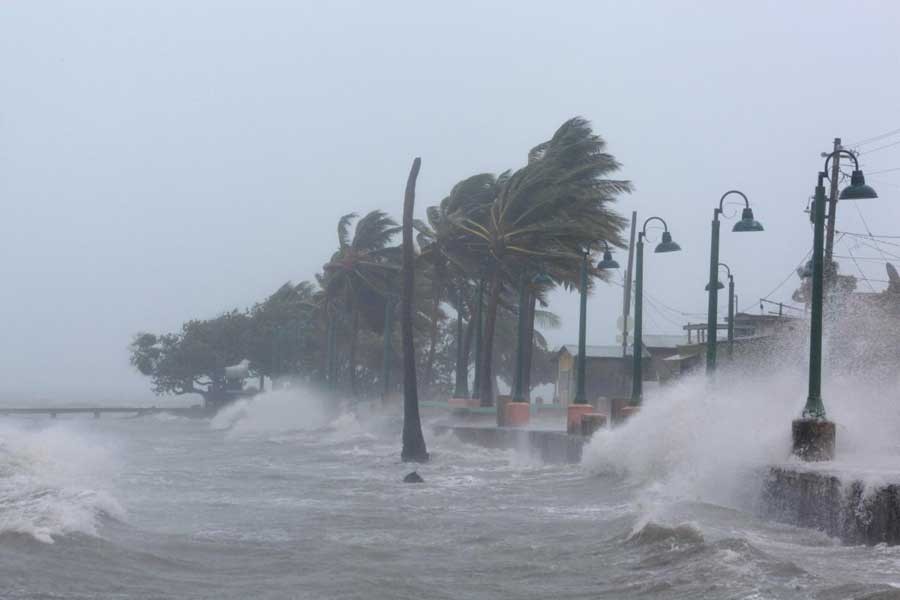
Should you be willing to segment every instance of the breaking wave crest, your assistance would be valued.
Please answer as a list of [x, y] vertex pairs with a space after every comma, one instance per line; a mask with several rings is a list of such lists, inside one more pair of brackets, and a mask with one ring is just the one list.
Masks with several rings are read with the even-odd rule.
[[108, 489], [107, 483], [112, 466], [111, 455], [107, 448], [93, 442], [87, 435], [60, 425], [41, 429], [28, 429], [6, 423], [0, 425], [0, 536], [11, 534], [26, 535], [44, 543], [53, 543], [55, 538], [76, 533], [96, 536], [102, 517], [123, 518], [124, 510]]
[[353, 412], [338, 412], [329, 402], [312, 392], [298, 388], [263, 393], [251, 399], [239, 401], [221, 410], [211, 421], [211, 428], [226, 431], [231, 437], [267, 437], [273, 441], [280, 441], [293, 435], [314, 433], [320, 440], [331, 443], [339, 443], [371, 435]]

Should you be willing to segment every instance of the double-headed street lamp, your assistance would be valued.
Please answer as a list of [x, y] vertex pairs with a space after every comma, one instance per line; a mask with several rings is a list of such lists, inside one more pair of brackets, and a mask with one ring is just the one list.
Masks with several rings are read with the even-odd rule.
[[643, 356], [642, 333], [643, 266], [643, 253], [644, 241], [647, 231], [647, 224], [654, 220], [661, 222], [664, 228], [662, 240], [655, 248], [654, 253], [667, 253], [681, 250], [680, 246], [673, 241], [666, 223], [662, 218], [654, 216], [646, 220], [639, 235], [636, 250], [635, 277], [635, 299], [633, 345], [632, 392], [630, 404], [634, 406], [640, 405], [642, 398], [642, 360]]
[[826, 202], [824, 180], [827, 176], [828, 164], [833, 157], [842, 154], [851, 158], [855, 165], [850, 185], [840, 193], [839, 200], [869, 199], [878, 197], [875, 190], [867, 185], [855, 155], [845, 150], [837, 150], [827, 155], [823, 171], [819, 173], [813, 206], [814, 231], [812, 261], [812, 289], [811, 306], [809, 380], [808, 396], [801, 418], [792, 422], [793, 452], [804, 460], [830, 460], [834, 456], [835, 424], [827, 420], [821, 392], [822, 340], [823, 312], [825, 211]]
[[[726, 268], [729, 282], [728, 291], [729, 304], [728, 307], [728, 355], [729, 359], [733, 359], [734, 333], [735, 289], [733, 276], [729, 267], [726, 263], [719, 262], [717, 266]], [[723, 289], [724, 285], [717, 279], [716, 290]], [[709, 291], [710, 287], [707, 282], [705, 290]]]
[[745, 203], [740, 220], [733, 226], [732, 231], [737, 232], [756, 232], [763, 231], [763, 226], [755, 220], [746, 195], [738, 190], [731, 190], [722, 195], [718, 207], [714, 209], [714, 214], [711, 226], [712, 230], [708, 290], [706, 369], [707, 374], [713, 374], [716, 368], [717, 320], [717, 274], [719, 262], [719, 216], [723, 215], [724, 201], [728, 196], [733, 194], [741, 196]]
[[[586, 397], [586, 324], [588, 277], [590, 267], [590, 247], [583, 249], [580, 279], [580, 310], [578, 351], [576, 367], [576, 392], [573, 402], [575, 404], [587, 404]], [[596, 269], [601, 270], [617, 269], [620, 265], [613, 258], [608, 243], [604, 242], [605, 248], [602, 260], [596, 265]]]

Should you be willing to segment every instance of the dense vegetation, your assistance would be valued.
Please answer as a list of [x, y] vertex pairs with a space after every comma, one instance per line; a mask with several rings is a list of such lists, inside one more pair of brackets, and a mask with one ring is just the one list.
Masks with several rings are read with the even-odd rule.
[[[522, 375], [526, 390], [553, 380], [552, 351], [534, 323], [548, 328], [558, 324], [555, 315], [545, 311], [547, 294], [554, 286], [577, 287], [582, 252], [604, 242], [621, 247], [625, 220], [611, 208], [618, 195], [631, 190], [630, 182], [606, 178], [621, 166], [605, 150], [605, 143], [582, 118], [573, 118], [562, 125], [550, 139], [529, 151], [526, 165], [512, 172], [478, 174], [459, 181], [442, 201], [426, 209], [426, 220], [416, 222], [416, 287], [413, 319], [418, 377], [425, 399], [470, 392], [486, 405], [493, 404], [497, 380], [513, 385], [519, 309], [524, 311], [523, 335], [528, 353]], [[265, 300], [247, 310], [234, 310], [212, 319], [187, 321], [179, 332], [158, 335], [139, 332], [131, 344], [131, 363], [151, 379], [155, 393], [210, 395], [226, 387], [225, 368], [246, 359], [250, 376], [277, 381], [299, 380], [331, 388], [346, 397], [380, 396], [385, 365], [392, 391], [402, 382], [399, 327], [392, 326], [399, 306], [401, 247], [397, 245], [398, 223], [386, 213], [378, 209], [361, 217], [348, 213], [337, 222], [337, 248], [312, 282], [286, 283]], [[483, 328], [477, 328], [480, 305]], [[476, 370], [475, 388], [468, 383]], [[590, 281], [604, 276], [594, 271]]]

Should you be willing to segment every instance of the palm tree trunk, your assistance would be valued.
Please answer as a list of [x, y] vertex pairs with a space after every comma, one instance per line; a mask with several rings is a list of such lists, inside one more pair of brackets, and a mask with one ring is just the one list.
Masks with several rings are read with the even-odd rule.
[[432, 287], [432, 293], [431, 320], [429, 334], [429, 348], [426, 361], [426, 367], [424, 380], [426, 394], [430, 393], [433, 386], [433, 379], [435, 355], [437, 343], [438, 331], [438, 313], [440, 305], [440, 293], [439, 284], [435, 281]]
[[454, 397], [457, 398], [468, 398], [469, 393], [468, 382], [468, 353], [466, 348], [464, 347], [468, 340], [464, 337], [464, 314], [461, 299], [457, 304], [456, 340], [457, 348], [457, 359], [456, 363]]
[[[468, 381], [469, 369], [471, 361], [471, 352], [475, 330], [476, 323], [475, 319], [470, 317], [470, 318], [466, 324], [462, 352], [462, 363], [466, 380], [466, 385], [468, 389]], [[469, 312], [470, 316], [473, 312]]]
[[531, 402], [531, 378], [534, 344], [534, 324], [536, 305], [536, 296], [530, 292], [527, 307], [528, 313], [526, 322], [527, 332], [526, 330], [523, 384], [523, 391], [526, 402]]
[[412, 225], [415, 194], [415, 186], [421, 162], [420, 158], [416, 158], [413, 163], [406, 186], [402, 223], [402, 290], [401, 319], [404, 375], [403, 381], [404, 397], [404, 413], [401, 460], [405, 462], [426, 462], [429, 458], [421, 426], [417, 390], [413, 324], [414, 296], [414, 259]]
[[[496, 404], [493, 392], [493, 375], [492, 371], [493, 355], [493, 345], [500, 291], [499, 267], [495, 264], [491, 267], [490, 278], [490, 294], [486, 311], [484, 329], [482, 337], [481, 364], [479, 382], [480, 386], [479, 393], [481, 406], [491, 406]], [[502, 415], [498, 413], [498, 421], [502, 420]]]
[[360, 312], [355, 302], [352, 309], [352, 327], [349, 354], [349, 363], [350, 375], [351, 393], [354, 398], [358, 397], [357, 370], [357, 355], [359, 331], [359, 326]]

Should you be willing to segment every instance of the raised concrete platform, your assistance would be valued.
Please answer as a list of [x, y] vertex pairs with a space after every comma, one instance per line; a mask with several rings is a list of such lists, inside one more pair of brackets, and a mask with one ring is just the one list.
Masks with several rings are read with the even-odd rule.
[[509, 428], [505, 427], [451, 424], [439, 424], [432, 427], [436, 433], [452, 433], [463, 442], [470, 443], [489, 448], [508, 449], [517, 449], [546, 463], [561, 464], [578, 464], [581, 460], [582, 448], [588, 438], [580, 435], [571, 435], [562, 430]]
[[762, 514], [768, 518], [796, 525], [818, 529], [851, 544], [900, 544], [900, 474], [893, 472], [855, 472], [851, 469], [821, 463], [811, 467], [790, 465], [774, 466], [769, 469], [762, 496]]

